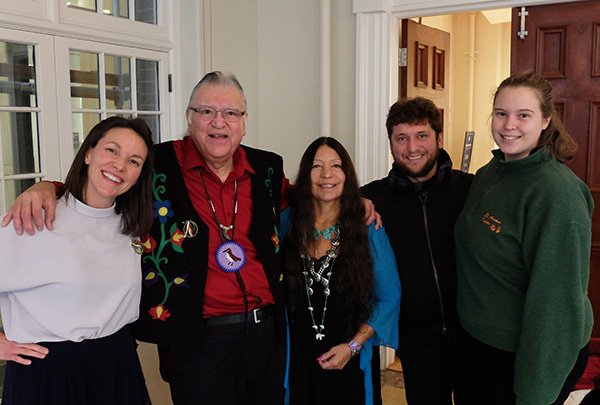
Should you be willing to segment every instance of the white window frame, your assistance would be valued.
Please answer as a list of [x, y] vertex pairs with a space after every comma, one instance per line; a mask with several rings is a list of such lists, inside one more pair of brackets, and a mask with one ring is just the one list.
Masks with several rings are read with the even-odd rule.
[[[40, 156], [40, 173], [33, 173], [4, 176], [1, 154], [0, 162], [0, 213], [6, 212], [4, 184], [4, 180], [40, 179], [61, 180], [66, 176], [73, 160], [72, 121], [72, 114], [70, 92], [70, 78], [69, 51], [72, 49], [85, 52], [102, 53], [130, 58], [134, 57], [158, 62], [159, 113], [150, 110], [146, 113], [160, 115], [160, 140], [170, 140], [170, 95], [168, 86], [169, 58], [168, 52], [154, 51], [87, 40], [75, 39], [35, 33], [20, 30], [0, 28], [0, 41], [28, 44], [35, 46], [36, 89], [38, 102], [36, 107], [0, 107], [0, 111], [29, 111], [38, 113]], [[132, 80], [132, 97], [136, 97], [134, 80]], [[106, 117], [107, 109], [100, 111], [102, 118]], [[122, 114], [129, 114], [131, 110], [124, 110]], [[114, 109], [108, 113], [116, 113]]]
[[[161, 140], [165, 140], [169, 131], [169, 121], [168, 68], [168, 54], [164, 52], [151, 51], [90, 41], [57, 37], [55, 42], [57, 98], [58, 109], [57, 113], [59, 118], [58, 127], [61, 162], [61, 172], [63, 176], [67, 173], [73, 159], [71, 115], [72, 114], [70, 93], [69, 58], [69, 50], [107, 54], [129, 58], [134, 57], [158, 62], [159, 73], [159, 105], [161, 109], [160, 116], [160, 128]], [[106, 118], [107, 109], [100, 106], [102, 118]], [[132, 81], [132, 97], [136, 96], [134, 79]], [[123, 114], [128, 114], [131, 110], [123, 110]], [[109, 110], [109, 114], [119, 112], [114, 110]], [[103, 83], [103, 77], [100, 77], [100, 82]]]
[[157, 0], [157, 25], [150, 24], [95, 12], [68, 7], [65, 0], [0, 0], [0, 25], [42, 33], [70, 37], [93, 39], [126, 46], [131, 46], [154, 50], [169, 51], [173, 49], [172, 35], [170, 28], [175, 0]]
[[54, 45], [52, 37], [23, 31], [9, 30], [0, 27], [0, 41], [33, 45], [35, 49], [35, 66], [37, 101], [37, 107], [0, 107], [0, 111], [21, 112], [27, 112], [38, 113], [38, 120], [40, 155], [40, 173], [34, 173], [11, 175], [4, 176], [4, 169], [1, 153], [0, 156], [0, 212], [6, 212], [5, 202], [4, 180], [17, 180], [43, 178], [47, 177], [55, 179], [61, 178], [60, 160], [55, 157], [59, 156], [58, 119], [56, 96], [56, 74], [54, 61]]

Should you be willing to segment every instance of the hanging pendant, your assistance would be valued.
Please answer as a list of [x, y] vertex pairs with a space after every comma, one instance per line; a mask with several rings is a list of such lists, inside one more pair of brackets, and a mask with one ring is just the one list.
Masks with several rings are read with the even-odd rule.
[[317, 273], [315, 273], [313, 277], [316, 282], [320, 282], [322, 278], [321, 275], [320, 275]]
[[324, 336], [325, 338], [325, 334], [319, 333], [317, 333], [315, 337], [317, 341], [318, 340], [322, 340], [323, 338]]
[[325, 296], [329, 296], [330, 294], [330, 290], [329, 288], [325, 288], [323, 291], [323, 293]]
[[329, 283], [329, 280], [325, 278], [322, 278], [320, 282], [324, 287], [327, 287]]
[[232, 239], [229, 235], [229, 233], [228, 232], [233, 229], [233, 226], [224, 226], [220, 224], [219, 223], [220, 232], [222, 236], [224, 239], [225, 240], [231, 241]]
[[219, 245], [215, 255], [218, 266], [223, 270], [227, 272], [237, 272], [245, 265], [246, 259], [246, 255], [242, 246], [235, 242], [231, 241], [227, 241]]

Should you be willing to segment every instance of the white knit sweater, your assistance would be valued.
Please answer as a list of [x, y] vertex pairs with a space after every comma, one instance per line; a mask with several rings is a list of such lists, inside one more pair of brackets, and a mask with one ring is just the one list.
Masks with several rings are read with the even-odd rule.
[[120, 233], [120, 215], [115, 214], [114, 207], [106, 209], [97, 209], [87, 206], [71, 196], [66, 202], [64, 197], [58, 201], [54, 231], [43, 230], [32, 236], [25, 234], [19, 237], [11, 226], [0, 228], [0, 306], [3, 324], [7, 339], [23, 343], [49, 341], [78, 341], [109, 336], [138, 318], [141, 289], [140, 255], [135, 252], [131, 245], [132, 238]]

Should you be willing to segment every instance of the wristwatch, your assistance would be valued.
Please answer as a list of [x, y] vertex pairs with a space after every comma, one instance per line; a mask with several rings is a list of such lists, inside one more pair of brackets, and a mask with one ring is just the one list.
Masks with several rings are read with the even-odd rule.
[[353, 357], [355, 357], [359, 354], [362, 349], [362, 345], [353, 339], [348, 339], [346, 343], [348, 344], [351, 350], [351, 356]]

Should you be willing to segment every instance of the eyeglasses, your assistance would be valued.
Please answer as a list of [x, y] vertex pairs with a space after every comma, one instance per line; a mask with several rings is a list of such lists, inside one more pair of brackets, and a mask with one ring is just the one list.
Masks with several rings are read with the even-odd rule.
[[241, 111], [237, 109], [232, 108], [220, 109], [216, 109], [212, 107], [208, 106], [201, 106], [197, 108], [191, 107], [187, 108], [199, 114], [200, 120], [208, 122], [214, 120], [217, 116], [218, 112], [222, 113], [223, 118], [226, 122], [233, 123], [239, 122], [239, 121], [246, 113], [245, 111]]

